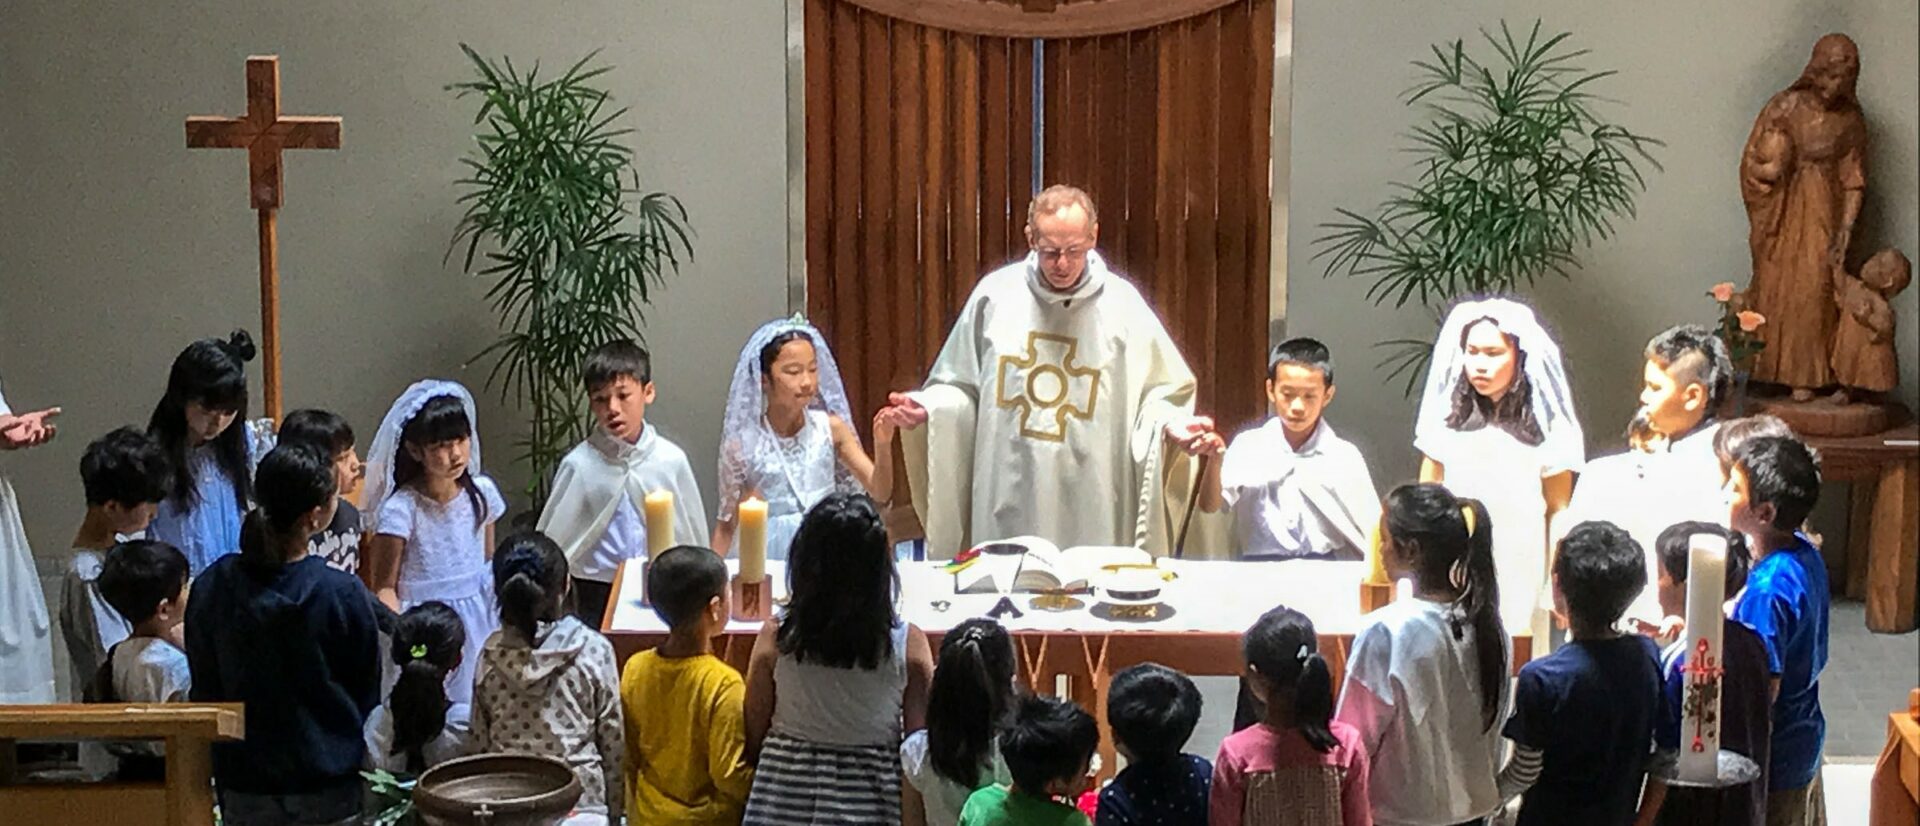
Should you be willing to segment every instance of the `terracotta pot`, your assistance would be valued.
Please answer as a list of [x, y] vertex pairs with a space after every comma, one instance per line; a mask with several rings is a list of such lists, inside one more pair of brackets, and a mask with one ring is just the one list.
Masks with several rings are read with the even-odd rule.
[[572, 811], [583, 791], [579, 780], [565, 763], [553, 758], [524, 755], [487, 754], [461, 758], [434, 767], [421, 776], [413, 794], [413, 803], [423, 823], [429, 826], [558, 826]]

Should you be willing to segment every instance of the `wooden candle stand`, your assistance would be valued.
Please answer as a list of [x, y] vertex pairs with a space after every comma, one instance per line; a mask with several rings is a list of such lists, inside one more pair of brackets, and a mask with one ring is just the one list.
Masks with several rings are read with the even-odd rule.
[[1395, 594], [1395, 587], [1392, 581], [1380, 583], [1364, 581], [1359, 584], [1359, 602], [1361, 613], [1366, 614], [1384, 607], [1393, 601]]
[[734, 576], [731, 580], [731, 617], [737, 621], [754, 622], [767, 620], [772, 616], [773, 600], [771, 581], [765, 578], [753, 583], [744, 582], [740, 577]]

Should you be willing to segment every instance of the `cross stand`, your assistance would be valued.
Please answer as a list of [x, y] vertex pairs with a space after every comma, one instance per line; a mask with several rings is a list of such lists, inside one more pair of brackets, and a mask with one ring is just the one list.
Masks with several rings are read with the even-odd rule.
[[279, 309], [276, 214], [282, 203], [283, 179], [280, 152], [286, 149], [338, 149], [341, 145], [341, 118], [333, 117], [281, 116], [279, 104], [279, 72], [277, 56], [250, 56], [246, 65], [247, 114], [241, 117], [193, 116], [186, 119], [185, 128], [188, 148], [242, 148], [248, 150], [250, 203], [258, 214], [262, 346], [264, 351], [263, 383], [266, 415], [277, 421], [281, 414], [282, 381], [280, 372]]
[[1722, 822], [1722, 812], [1738, 809], [1746, 805], [1746, 785], [1759, 781], [1760, 769], [1755, 762], [1742, 754], [1722, 748], [1717, 755], [1717, 776], [1711, 784], [1679, 778], [1677, 761], [1663, 762], [1655, 774], [1669, 788], [1657, 822], [1663, 824], [1717, 824]]

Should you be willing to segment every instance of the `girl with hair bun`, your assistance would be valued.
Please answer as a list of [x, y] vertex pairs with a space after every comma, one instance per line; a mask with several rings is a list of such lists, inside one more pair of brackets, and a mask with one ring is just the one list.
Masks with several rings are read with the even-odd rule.
[[148, 429], [167, 454], [172, 468], [166, 493], [149, 527], [149, 537], [172, 544], [187, 556], [192, 574], [198, 576], [216, 559], [239, 550], [242, 518], [253, 502], [253, 467], [271, 437], [269, 431], [243, 420], [249, 403], [245, 365], [257, 354], [254, 342], [246, 330], [235, 330], [227, 338], [205, 338], [188, 345], [173, 361], [165, 391], [150, 417]]

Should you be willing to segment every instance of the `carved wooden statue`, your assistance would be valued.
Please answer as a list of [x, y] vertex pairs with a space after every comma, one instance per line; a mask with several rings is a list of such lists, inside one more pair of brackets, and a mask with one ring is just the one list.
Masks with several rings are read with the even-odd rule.
[[1868, 260], [1857, 277], [1836, 270], [1834, 295], [1839, 308], [1839, 317], [1832, 347], [1831, 365], [1834, 379], [1841, 387], [1834, 401], [1845, 403], [1851, 389], [1879, 393], [1893, 390], [1899, 381], [1894, 340], [1895, 319], [1890, 304], [1891, 299], [1911, 282], [1911, 264], [1899, 250], [1886, 249]]
[[1749, 216], [1753, 272], [1749, 293], [1753, 308], [1768, 319], [1759, 332], [1766, 345], [1753, 365], [1753, 379], [1791, 387], [1795, 400], [1810, 400], [1816, 390], [1835, 383], [1830, 352], [1839, 315], [1833, 292], [1836, 279], [1844, 277], [1844, 259], [1861, 206], [1865, 179], [1866, 127], [1854, 90], [1860, 65], [1856, 45], [1844, 34], [1822, 36], [1799, 80], [1770, 100], [1759, 115], [1741, 157], [1740, 186]]

